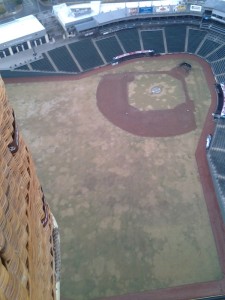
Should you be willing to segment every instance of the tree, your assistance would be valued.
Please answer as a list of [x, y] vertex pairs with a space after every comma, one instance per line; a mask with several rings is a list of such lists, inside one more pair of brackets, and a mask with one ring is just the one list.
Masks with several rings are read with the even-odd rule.
[[19, 5], [23, 3], [23, 0], [14, 0], [17, 5]]
[[0, 15], [4, 14], [6, 11], [6, 10], [3, 4], [0, 4]]

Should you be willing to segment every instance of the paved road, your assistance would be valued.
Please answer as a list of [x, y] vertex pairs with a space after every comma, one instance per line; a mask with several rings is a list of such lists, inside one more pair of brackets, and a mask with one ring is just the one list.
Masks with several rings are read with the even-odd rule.
[[34, 14], [34, 15], [44, 11], [49, 11], [49, 13], [52, 9], [52, 7], [50, 6], [46, 6], [41, 4], [39, 0], [23, 0], [23, 2], [22, 9], [18, 12], [16, 14], [16, 8], [11, 1], [7, 0], [4, 0], [4, 3], [7, 10], [10, 14], [10, 15], [0, 19], [0, 24], [1, 24], [15, 20], [15, 19], [23, 17], [27, 15]]
[[40, 11], [39, 1], [37, 0], [38, 1], [32, 0], [23, 0], [23, 14], [26, 15], [32, 14], [36, 13]]

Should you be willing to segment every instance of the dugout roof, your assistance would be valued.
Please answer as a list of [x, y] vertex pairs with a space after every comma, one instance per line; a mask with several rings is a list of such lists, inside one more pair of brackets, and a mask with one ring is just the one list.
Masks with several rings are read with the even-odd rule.
[[43, 26], [35, 16], [31, 15], [28, 16], [24, 17], [23, 17], [0, 25], [0, 46], [5, 44], [9, 42], [10, 41], [17, 40], [20, 38], [44, 31], [46, 30]]

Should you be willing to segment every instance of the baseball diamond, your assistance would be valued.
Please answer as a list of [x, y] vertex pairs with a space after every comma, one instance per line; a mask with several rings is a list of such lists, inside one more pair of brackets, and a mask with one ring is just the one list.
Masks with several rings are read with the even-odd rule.
[[[224, 242], [222, 222], [208, 168], [205, 153], [205, 134], [214, 127], [211, 115], [216, 103], [215, 80], [207, 63], [192, 55], [179, 54], [167, 56], [137, 60], [113, 67], [109, 66], [69, 81], [64, 78], [58, 88], [52, 78], [48, 78], [48, 82], [29, 83], [24, 79], [18, 84], [8, 84], [7, 88], [26, 138], [32, 148], [40, 178], [47, 189], [51, 207], [55, 211], [61, 227], [63, 262], [61, 288], [66, 299], [107, 299], [150, 299], [183, 299], [218, 293], [223, 285], [223, 260]], [[116, 111], [112, 104], [127, 102], [128, 92], [127, 79], [134, 79], [134, 74], [146, 74], [147, 70], [151, 70], [156, 82], [165, 87], [172, 81], [171, 92], [179, 94], [176, 105], [191, 101], [192, 106], [185, 106], [178, 112], [173, 108], [163, 109], [163, 96], [160, 111], [153, 98], [148, 100], [152, 106], [148, 111], [140, 111], [136, 108]], [[151, 131], [146, 135], [135, 131], [142, 119], [141, 115], [135, 116], [136, 112], [142, 114], [155, 113], [154, 122], [144, 122]], [[192, 71], [187, 75], [181, 71], [179, 80], [174, 80], [174, 76], [160, 76], [169, 74], [177, 74], [179, 62], [184, 58], [193, 65]], [[151, 83], [141, 77], [137, 91], [140, 96]], [[137, 118], [137, 123], [132, 123], [129, 128], [121, 126], [121, 122], [130, 117]], [[166, 127], [164, 123], [170, 124], [170, 117], [180, 123]], [[191, 124], [182, 132], [182, 123]], [[113, 86], [115, 78], [119, 79], [120, 85]], [[56, 95], [46, 102], [46, 95]], [[114, 80], [107, 84], [104, 80]], [[112, 102], [110, 95], [116, 96]], [[162, 118], [162, 112], [167, 115]]]
[[[47, 216], [48, 204], [56, 217], [61, 237], [61, 300], [170, 300], [213, 299], [225, 297], [225, 174], [224, 156], [225, 148], [225, 48], [224, 5], [223, 1], [206, 0], [199, 4], [183, 1], [172, 0], [160, 6], [155, 0], [148, 7], [144, 2], [114, 3], [93, 2], [73, 5], [61, 4], [54, 5], [51, 12], [40, 13], [0, 24], [0, 71], [17, 120], [13, 130], [22, 133], [33, 155], [41, 185], [45, 191], [43, 208]], [[20, 32], [15, 30], [15, 24], [22, 27]], [[15, 132], [13, 142], [17, 141]]]
[[[134, 74], [131, 72], [120, 75], [116, 74], [105, 76], [98, 86], [97, 95], [97, 104], [100, 110], [112, 123], [129, 132], [142, 136], [149, 136], [153, 137], [162, 136], [173, 136], [186, 133], [196, 128], [193, 111], [194, 111], [193, 103], [189, 96], [185, 80], [186, 74], [181, 73], [179, 68], [175, 67], [169, 71], [159, 71], [144, 73], [138, 73]], [[149, 74], [153, 74], [154, 78], [158, 78], [160, 80], [159, 75], [162, 74], [162, 75], [166, 74], [180, 82], [184, 97], [184, 102], [178, 105], [173, 109], [166, 109], [166, 104], [164, 99], [160, 99], [164, 106], [164, 109], [160, 110], [148, 110], [143, 112], [129, 104], [128, 88], [128, 84], [134, 80], [139, 74], [143, 74], [148, 77]], [[179, 83], [178, 82], [173, 84], [169, 83], [168, 86], [168, 92], [163, 98], [169, 98], [169, 90]], [[141, 97], [140, 92], [136, 96], [138, 103]], [[175, 97], [180, 97], [176, 92], [173, 92]], [[124, 114], [126, 114], [126, 118], [124, 118]], [[166, 81], [163, 77], [162, 80]], [[147, 99], [146, 95], [143, 96]]]

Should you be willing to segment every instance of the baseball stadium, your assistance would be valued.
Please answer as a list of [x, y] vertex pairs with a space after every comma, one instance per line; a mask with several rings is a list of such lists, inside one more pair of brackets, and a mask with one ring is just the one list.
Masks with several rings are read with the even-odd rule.
[[[158, 300], [225, 299], [225, 43], [225, 2], [213, 0], [200, 1], [154, 0], [156, 1], [123, 2], [99, 1], [70, 3], [46, 2], [43, 10], [22, 16], [12, 13], [0, 20], [0, 71], [1, 75], [0, 96], [1, 150], [0, 214], [0, 300], [21, 300]], [[44, 4], [38, 0], [39, 8]]]

